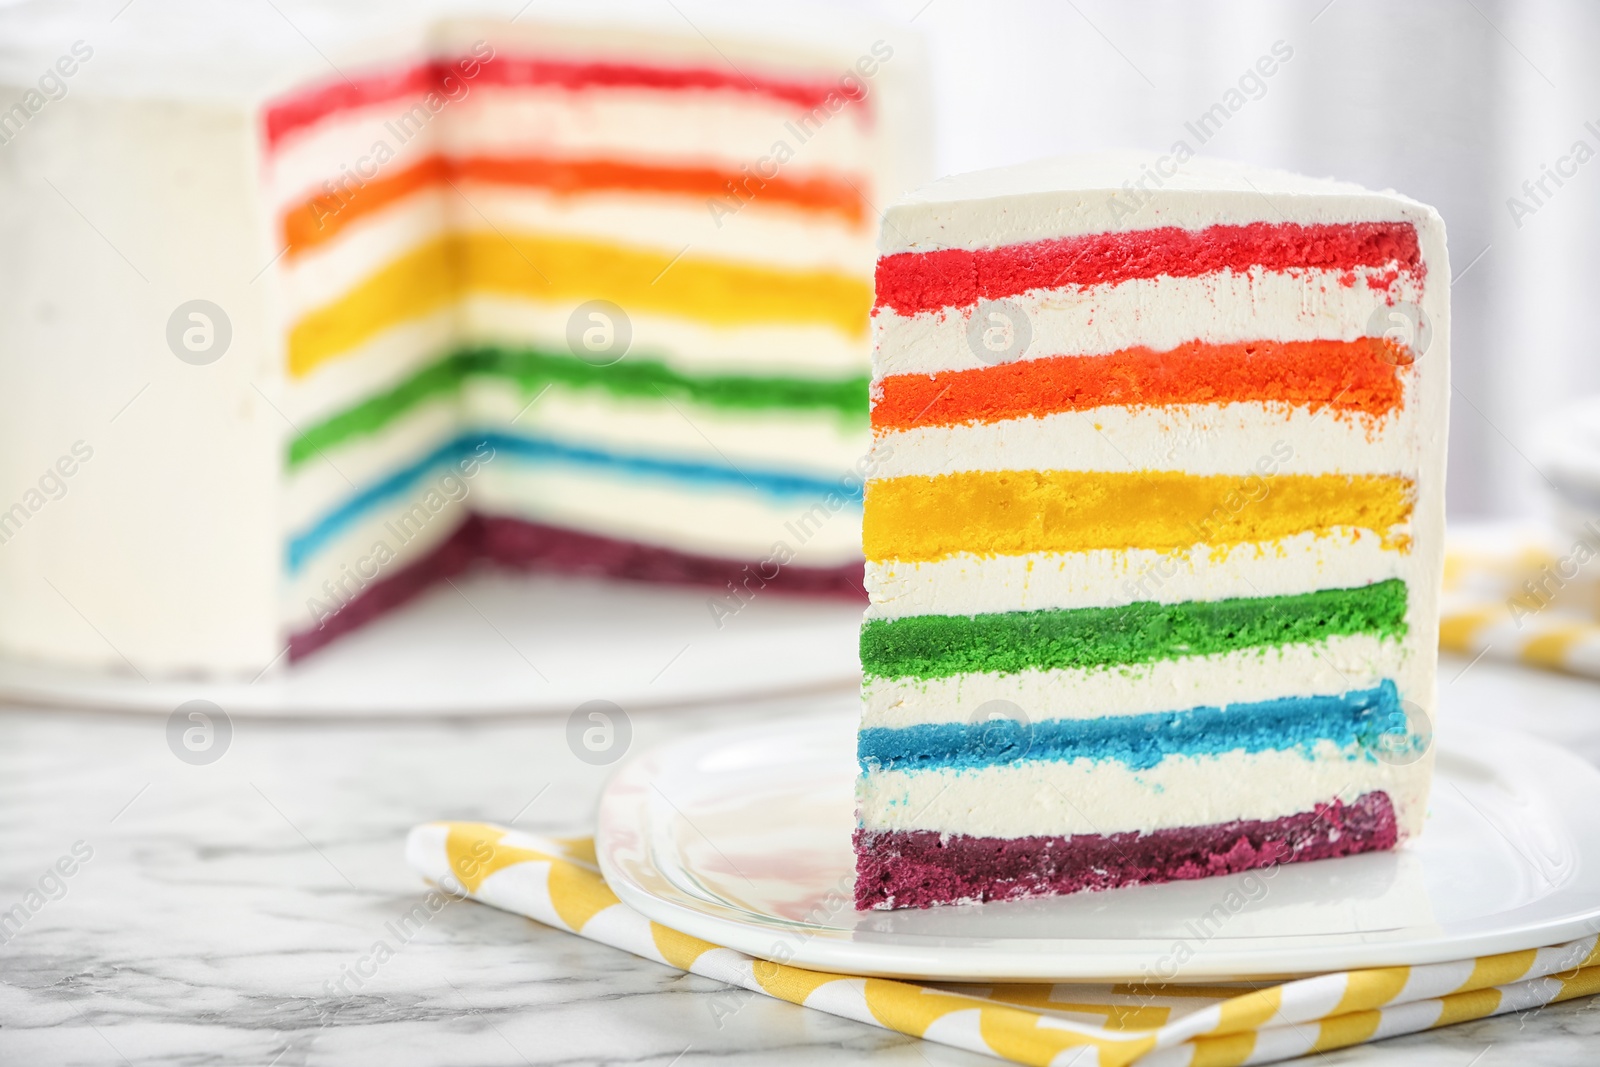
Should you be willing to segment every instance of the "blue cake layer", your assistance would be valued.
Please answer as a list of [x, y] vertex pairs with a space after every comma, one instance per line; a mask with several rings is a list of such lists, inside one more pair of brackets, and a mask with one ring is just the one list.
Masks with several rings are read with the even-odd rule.
[[1297, 750], [1309, 758], [1320, 742], [1328, 741], [1340, 749], [1374, 750], [1384, 735], [1406, 733], [1407, 720], [1394, 683], [1386, 678], [1378, 687], [1331, 696], [1297, 696], [1220, 707], [1204, 706], [1179, 711], [1082, 719], [1053, 719], [1030, 723], [1008, 719], [863, 729], [858, 736], [858, 757], [863, 771], [979, 768], [1027, 760], [1114, 760], [1136, 770], [1148, 769], [1172, 755], [1205, 756], [1240, 750], [1251, 752]]
[[478, 450], [486, 445], [488, 457], [505, 456], [516, 462], [567, 466], [677, 484], [685, 487], [750, 491], [779, 500], [819, 500], [833, 494], [859, 505], [861, 489], [842, 480], [748, 466], [740, 468], [653, 455], [616, 453], [599, 448], [574, 445], [552, 439], [495, 432], [470, 432], [444, 443], [426, 455], [376, 481], [289, 538], [286, 549], [286, 570], [296, 574], [326, 543], [376, 509], [399, 498], [425, 480], [464, 460], [485, 457]]

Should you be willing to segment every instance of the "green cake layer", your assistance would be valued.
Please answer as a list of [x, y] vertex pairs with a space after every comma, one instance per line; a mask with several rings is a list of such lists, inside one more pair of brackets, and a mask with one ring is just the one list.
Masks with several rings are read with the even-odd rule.
[[1323, 590], [1297, 595], [1169, 604], [1139, 601], [1125, 606], [999, 613], [970, 616], [926, 615], [866, 622], [859, 637], [863, 672], [875, 677], [934, 679], [975, 672], [996, 673], [1141, 664], [1162, 660], [1318, 641], [1337, 636], [1364, 634], [1397, 639], [1406, 633], [1407, 588], [1402, 580], [1392, 579], [1363, 587]]
[[289, 443], [288, 466], [292, 469], [319, 453], [349, 440], [376, 433], [398, 417], [431, 399], [454, 396], [471, 377], [497, 378], [515, 383], [530, 395], [550, 384], [604, 391], [616, 397], [667, 399], [727, 410], [746, 411], [796, 410], [829, 412], [848, 425], [865, 426], [868, 416], [868, 377], [860, 376], [833, 379], [725, 374], [689, 374], [652, 359], [628, 357], [612, 365], [596, 366], [574, 357], [532, 348], [480, 347], [459, 351], [421, 370], [399, 384], [306, 429]]

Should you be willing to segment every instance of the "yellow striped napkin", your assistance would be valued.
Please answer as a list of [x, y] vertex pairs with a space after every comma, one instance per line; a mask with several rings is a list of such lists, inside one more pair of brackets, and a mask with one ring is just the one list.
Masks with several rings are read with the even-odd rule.
[[1441, 604], [1441, 649], [1473, 657], [1485, 656], [1600, 678], [1600, 523], [1590, 523], [1566, 537], [1534, 527], [1486, 527], [1452, 532], [1446, 551], [1444, 593]]
[[592, 838], [545, 838], [477, 823], [430, 823], [413, 829], [406, 848], [410, 865], [445, 893], [468, 897], [648, 959], [727, 983], [733, 989], [710, 1009], [719, 1023], [754, 995], [765, 995], [924, 1039], [1025, 1064], [1118, 1067], [1129, 1064], [1213, 1067], [1270, 1062], [1503, 1013], [1525, 1011], [1600, 991], [1600, 949], [1594, 936], [1560, 945], [1450, 963], [1326, 974], [1273, 985], [1161, 986], [1034, 984], [974, 985], [927, 984], [818, 972], [754, 958], [654, 924], [619, 902], [597, 871]]

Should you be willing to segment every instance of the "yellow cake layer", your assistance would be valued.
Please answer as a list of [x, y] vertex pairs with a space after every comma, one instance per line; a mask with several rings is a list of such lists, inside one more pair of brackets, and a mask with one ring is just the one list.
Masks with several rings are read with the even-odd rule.
[[716, 326], [787, 323], [830, 326], [853, 338], [865, 335], [872, 295], [869, 281], [836, 272], [787, 270], [741, 264], [682, 253], [680, 257], [608, 243], [544, 235], [475, 232], [450, 235], [427, 242], [383, 267], [340, 298], [303, 316], [288, 334], [288, 361], [291, 374], [300, 377], [395, 325], [438, 311], [467, 295], [486, 294], [550, 302], [613, 301], [625, 311], [680, 316]]
[[908, 476], [868, 482], [863, 531], [865, 554], [872, 561], [936, 561], [962, 553], [1011, 556], [1031, 553], [1142, 549], [1168, 551], [1203, 544], [1217, 546], [1269, 542], [1303, 533], [1331, 535], [1341, 530], [1369, 530], [1379, 535], [1385, 548], [1403, 552], [1410, 544], [1405, 528], [1411, 516], [1416, 487], [1410, 479], [1387, 475], [1281, 474], [1270, 478], [1155, 472], [1105, 472], [1011, 470], [965, 472], [934, 476]]

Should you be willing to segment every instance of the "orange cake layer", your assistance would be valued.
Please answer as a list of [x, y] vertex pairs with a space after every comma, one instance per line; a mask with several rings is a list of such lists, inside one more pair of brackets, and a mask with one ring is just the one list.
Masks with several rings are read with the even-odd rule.
[[532, 156], [512, 157], [431, 155], [394, 174], [318, 195], [284, 213], [281, 236], [291, 258], [334, 238], [347, 226], [419, 191], [465, 181], [543, 190], [564, 195], [602, 192], [625, 192], [683, 196], [698, 201], [737, 195], [762, 203], [836, 217], [858, 226], [864, 217], [861, 195], [846, 179], [820, 176], [763, 178], [742, 172], [705, 167], [668, 167], [601, 159], [579, 160]]
[[1163, 353], [1139, 346], [1100, 356], [1052, 356], [981, 368], [884, 377], [875, 393], [871, 420], [876, 431], [999, 421], [1110, 406], [1162, 406], [1184, 404], [1265, 403], [1381, 418], [1401, 408], [1404, 398], [1402, 367], [1412, 362], [1406, 349], [1382, 338], [1361, 337], [1351, 341], [1319, 340], [1296, 342], [1259, 341], [1231, 344], [1189, 343]]

